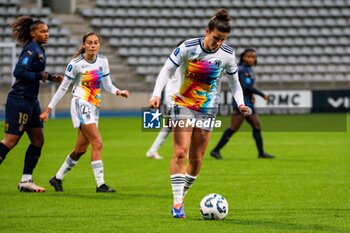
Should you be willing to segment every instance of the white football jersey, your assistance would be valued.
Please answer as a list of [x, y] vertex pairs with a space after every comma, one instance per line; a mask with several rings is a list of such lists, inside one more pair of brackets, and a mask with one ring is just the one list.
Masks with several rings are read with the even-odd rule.
[[78, 56], [70, 61], [65, 72], [65, 76], [74, 81], [74, 86], [72, 90], [72, 94], [77, 97], [81, 99], [85, 100], [99, 107], [101, 95], [101, 87], [102, 83], [107, 76], [109, 79], [109, 73], [110, 73], [108, 60], [105, 56], [98, 54], [96, 60], [92, 63], [90, 63], [84, 59], [83, 55]]
[[50, 102], [48, 106], [52, 109], [61, 99], [64, 95], [72, 82], [74, 85], [72, 91], [73, 96], [86, 101], [98, 107], [99, 107], [101, 99], [101, 86], [103, 86], [106, 91], [112, 94], [116, 95], [117, 88], [112, 84], [109, 74], [109, 65], [108, 60], [105, 56], [98, 54], [95, 61], [91, 63], [85, 60], [82, 54], [77, 57], [71, 60], [67, 67], [65, 72], [65, 76], [61, 84]]
[[237, 73], [237, 67], [235, 55], [233, 49], [225, 44], [222, 44], [220, 48], [215, 51], [206, 51], [203, 45], [203, 38], [196, 38], [194, 39], [187, 40], [174, 50], [168, 59], [180, 69], [181, 84], [179, 90], [174, 96], [174, 104], [182, 106], [202, 112], [211, 111], [208, 109], [213, 109], [217, 108], [220, 102], [220, 80], [225, 70], [228, 75], [229, 81], [240, 88], [238, 78], [235, 74]]

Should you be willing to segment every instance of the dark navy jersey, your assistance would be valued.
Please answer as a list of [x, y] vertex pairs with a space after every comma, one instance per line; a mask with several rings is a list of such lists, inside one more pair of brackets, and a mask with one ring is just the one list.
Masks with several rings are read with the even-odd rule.
[[29, 100], [36, 100], [39, 92], [40, 81], [42, 77], [41, 72], [45, 70], [46, 62], [46, 58], [45, 53], [45, 49], [32, 40], [31, 40], [25, 44], [21, 53], [17, 64], [14, 70], [13, 74], [15, 78], [15, 81], [9, 94], [9, 96], [15, 96], [25, 98]]
[[[244, 97], [244, 101], [246, 106], [252, 106], [254, 105], [252, 100], [253, 96], [253, 94], [256, 94], [262, 97], [264, 97], [265, 96], [263, 92], [259, 90], [254, 87], [255, 81], [255, 77], [252, 68], [243, 63], [243, 64], [239, 66], [238, 74], [240, 83], [242, 87]], [[234, 100], [233, 101], [233, 106], [237, 105], [236, 104]]]

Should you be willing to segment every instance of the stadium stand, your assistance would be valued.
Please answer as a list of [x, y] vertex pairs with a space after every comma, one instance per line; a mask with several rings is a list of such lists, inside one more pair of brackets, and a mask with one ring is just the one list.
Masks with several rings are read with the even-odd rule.
[[[46, 22], [50, 27], [50, 46], [47, 47], [46, 52], [48, 57], [47, 64], [47, 70], [54, 72], [63, 73], [69, 58], [75, 52], [76, 46], [79, 42], [70, 38], [70, 31], [62, 26], [62, 24], [60, 20], [51, 17], [52, 11], [48, 8], [28, 8], [20, 6], [21, 1], [15, 0], [0, 0], [0, 42], [12, 42], [14, 41], [11, 35], [11, 29], [9, 25], [14, 18], [23, 15], [29, 15], [35, 18], [39, 18]], [[11, 50], [8, 48], [0, 48], [1, 53], [0, 62], [0, 66], [1, 84], [10, 84], [12, 75], [11, 64]], [[16, 53], [18, 55], [22, 48], [18, 47]]]
[[[140, 84], [134, 90], [150, 90], [163, 63], [179, 40], [204, 35], [204, 27], [216, 8], [223, 7], [228, 8], [233, 19], [233, 30], [227, 44], [235, 48], [237, 56], [245, 47], [253, 47], [257, 49], [259, 65], [255, 69], [259, 86], [263, 88], [336, 88], [349, 86], [350, 80], [350, 0], [203, 0], [199, 1], [185, 0], [83, 0], [90, 3], [85, 7], [78, 7], [76, 15], [83, 18], [95, 30], [100, 33], [106, 45], [106, 50], [111, 54], [117, 54], [120, 59], [110, 59], [111, 66], [125, 67], [125, 72], [139, 77], [135, 80]], [[12, 41], [8, 24], [14, 17], [25, 14], [42, 18], [47, 21], [50, 26], [50, 45], [47, 49], [48, 57], [48, 70], [61, 73], [71, 55], [75, 50], [79, 41], [71, 36], [73, 32], [64, 25], [60, 19], [52, 16], [50, 8], [32, 8], [20, 7], [20, 0], [0, 0], [0, 42]], [[10, 62], [7, 56], [10, 53], [8, 49], [0, 48], [1, 53], [0, 62], [1, 83], [10, 78], [11, 74], [9, 66]]]
[[308, 88], [337, 87], [349, 84], [350, 78], [350, 26], [350, 0], [215, 0], [190, 1], [182, 0], [96, 0], [95, 9], [84, 9], [80, 11], [84, 17], [91, 20], [91, 24], [94, 28], [99, 29], [102, 36], [109, 40], [111, 46], [115, 48], [121, 56], [125, 57], [130, 65], [135, 66], [138, 73], [144, 75], [149, 82], [154, 82], [162, 64], [179, 40], [202, 35], [205, 24], [216, 8], [223, 7], [228, 8], [233, 19], [233, 30], [230, 38], [227, 43], [236, 49], [237, 54], [247, 47], [257, 48], [259, 64], [256, 68], [260, 86], [265, 84], [273, 87], [288, 88], [293, 82], [293, 88]]

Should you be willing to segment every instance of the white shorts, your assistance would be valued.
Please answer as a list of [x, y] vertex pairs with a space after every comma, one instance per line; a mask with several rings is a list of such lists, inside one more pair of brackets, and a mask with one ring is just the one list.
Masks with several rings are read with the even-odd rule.
[[203, 113], [181, 106], [176, 105], [171, 108], [170, 115], [170, 120], [174, 122], [182, 122], [183, 124], [178, 123], [174, 123], [178, 126], [181, 127], [181, 125], [189, 126], [190, 127], [203, 129], [209, 131], [213, 131], [215, 120], [215, 116], [216, 115], [212, 114]]
[[73, 97], [71, 101], [71, 116], [74, 128], [79, 128], [81, 124], [91, 124], [95, 123], [97, 127], [98, 126], [99, 112], [99, 108], [92, 104], [84, 100], [80, 99], [76, 97]]

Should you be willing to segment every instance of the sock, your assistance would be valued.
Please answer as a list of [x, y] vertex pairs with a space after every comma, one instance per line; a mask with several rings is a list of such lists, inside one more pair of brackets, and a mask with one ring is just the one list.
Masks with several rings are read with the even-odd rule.
[[148, 153], [156, 153], [160, 147], [165, 141], [167, 137], [171, 131], [171, 128], [163, 127], [158, 134], [150, 149], [149, 148]]
[[184, 198], [187, 193], [189, 189], [190, 189], [197, 177], [198, 176], [192, 176], [186, 173], [185, 178], [185, 183], [183, 192], [183, 196]]
[[213, 150], [219, 152], [224, 145], [228, 142], [230, 138], [234, 133], [235, 131], [230, 128], [227, 128], [223, 134], [220, 140], [217, 145]]
[[25, 162], [23, 172], [23, 174], [30, 174], [30, 176], [33, 172], [33, 171], [37, 164], [41, 154], [41, 147], [37, 147], [31, 144], [28, 146], [25, 156]]
[[261, 130], [259, 129], [253, 129], [253, 136], [255, 140], [256, 144], [259, 154], [259, 155], [263, 155], [264, 153], [263, 146], [263, 142], [261, 134]]
[[55, 176], [57, 179], [62, 180], [63, 180], [63, 179], [66, 174], [67, 173], [79, 162], [77, 161], [76, 161], [72, 159], [71, 158], [69, 154], [60, 168], [57, 172]]
[[4, 143], [0, 143], [0, 164], [5, 160], [6, 156], [10, 150], [10, 149], [3, 144]]
[[97, 187], [99, 187], [106, 182], [104, 180], [103, 164], [102, 160], [95, 160], [97, 161], [92, 161], [91, 163], [93, 170], [96, 182]]
[[21, 182], [27, 182], [31, 180], [32, 180], [32, 174], [23, 174], [21, 180]]
[[170, 176], [171, 178], [171, 183], [173, 195], [174, 200], [173, 205], [175, 206], [183, 203], [183, 194], [185, 182], [185, 176], [186, 175], [182, 174], [177, 173], [179, 174], [174, 174]]

